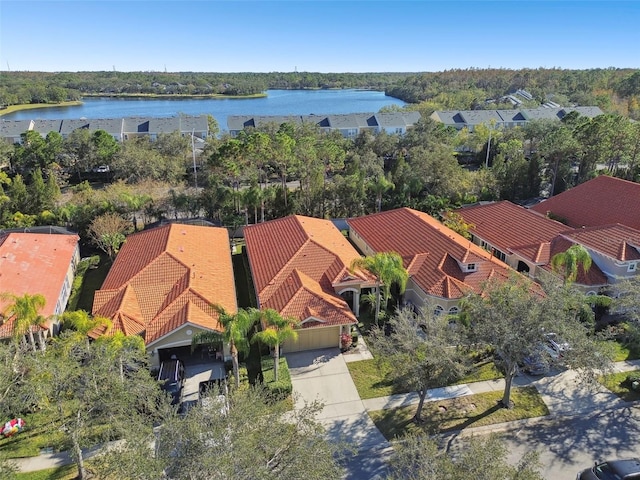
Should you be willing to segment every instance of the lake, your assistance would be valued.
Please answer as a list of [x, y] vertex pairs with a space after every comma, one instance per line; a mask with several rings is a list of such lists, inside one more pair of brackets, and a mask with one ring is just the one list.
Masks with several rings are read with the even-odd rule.
[[392, 105], [405, 106], [404, 101], [384, 95], [384, 92], [367, 90], [346, 89], [344, 90], [267, 90], [267, 97], [260, 98], [232, 99], [156, 99], [106, 98], [86, 98], [80, 106], [56, 107], [20, 111], [5, 115], [0, 118], [8, 120], [51, 119], [106, 118], [138, 117], [142, 116], [155, 117], [167, 117], [179, 114], [193, 115], [210, 114], [217, 120], [221, 130], [227, 130], [227, 117], [235, 115], [315, 115], [377, 112], [383, 107]]

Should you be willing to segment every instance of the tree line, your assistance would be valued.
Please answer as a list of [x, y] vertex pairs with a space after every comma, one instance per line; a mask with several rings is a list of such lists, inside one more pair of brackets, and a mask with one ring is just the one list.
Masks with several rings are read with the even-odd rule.
[[101, 72], [4, 72], [0, 79], [0, 105], [32, 104], [39, 103], [57, 103], [68, 100], [78, 100], [84, 95], [220, 95], [243, 96], [263, 93], [268, 89], [297, 89], [362, 88], [383, 90], [388, 86], [409, 75], [404, 73], [334, 73], [300, 72], [247, 73], [165, 72], [127, 72], [105, 71]]
[[[271, 124], [241, 132], [238, 136], [211, 137], [197, 154], [195, 169], [190, 141], [177, 133], [162, 135], [154, 142], [144, 137], [118, 143], [107, 132], [78, 129], [65, 138], [52, 131], [44, 139], [35, 131], [24, 132], [22, 145], [0, 144], [0, 164], [10, 165], [8, 170], [0, 171], [0, 228], [22, 228], [37, 225], [63, 225], [78, 231], [83, 239], [89, 238], [89, 226], [99, 215], [114, 214], [123, 220], [117, 223], [131, 231], [157, 220], [201, 216], [230, 227], [298, 214], [323, 218], [351, 217], [393, 208], [408, 207], [429, 213], [458, 230], [465, 230], [449, 211], [475, 201], [508, 200], [518, 203], [543, 195], [556, 194], [603, 173], [635, 181], [640, 179], [640, 124], [619, 115], [601, 115], [592, 119], [571, 113], [561, 121], [535, 121], [522, 128], [500, 130], [481, 124], [474, 132], [456, 131], [425, 117], [405, 135], [364, 132], [355, 138], [344, 138], [338, 132], [325, 133], [309, 125]], [[104, 188], [94, 191], [90, 182], [104, 183]]]

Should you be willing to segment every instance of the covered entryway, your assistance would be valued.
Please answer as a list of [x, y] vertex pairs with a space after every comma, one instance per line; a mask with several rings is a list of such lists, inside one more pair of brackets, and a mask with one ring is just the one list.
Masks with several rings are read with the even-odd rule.
[[317, 327], [298, 330], [298, 338], [296, 342], [288, 341], [284, 344], [282, 349], [284, 353], [287, 353], [318, 349], [339, 347], [340, 335], [340, 326], [330, 326], [326, 327]]

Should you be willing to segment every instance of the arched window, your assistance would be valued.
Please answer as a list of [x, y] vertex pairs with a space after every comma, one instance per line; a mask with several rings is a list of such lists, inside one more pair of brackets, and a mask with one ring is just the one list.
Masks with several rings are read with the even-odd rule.
[[448, 312], [451, 315], [457, 315], [459, 312], [459, 308], [456, 306], [454, 306], [450, 308]]
[[437, 305], [434, 309], [434, 315], [438, 316], [442, 314], [444, 311], [443, 307], [439, 305]]

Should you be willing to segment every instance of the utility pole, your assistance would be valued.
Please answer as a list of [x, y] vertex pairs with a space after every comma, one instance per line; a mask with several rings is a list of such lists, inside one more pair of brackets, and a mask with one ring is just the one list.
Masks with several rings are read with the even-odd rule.
[[193, 129], [191, 134], [192, 146], [193, 169], [194, 175], [195, 185], [196, 191], [198, 187], [197, 174], [196, 160], [195, 149], [195, 141], [194, 139], [195, 129]]

